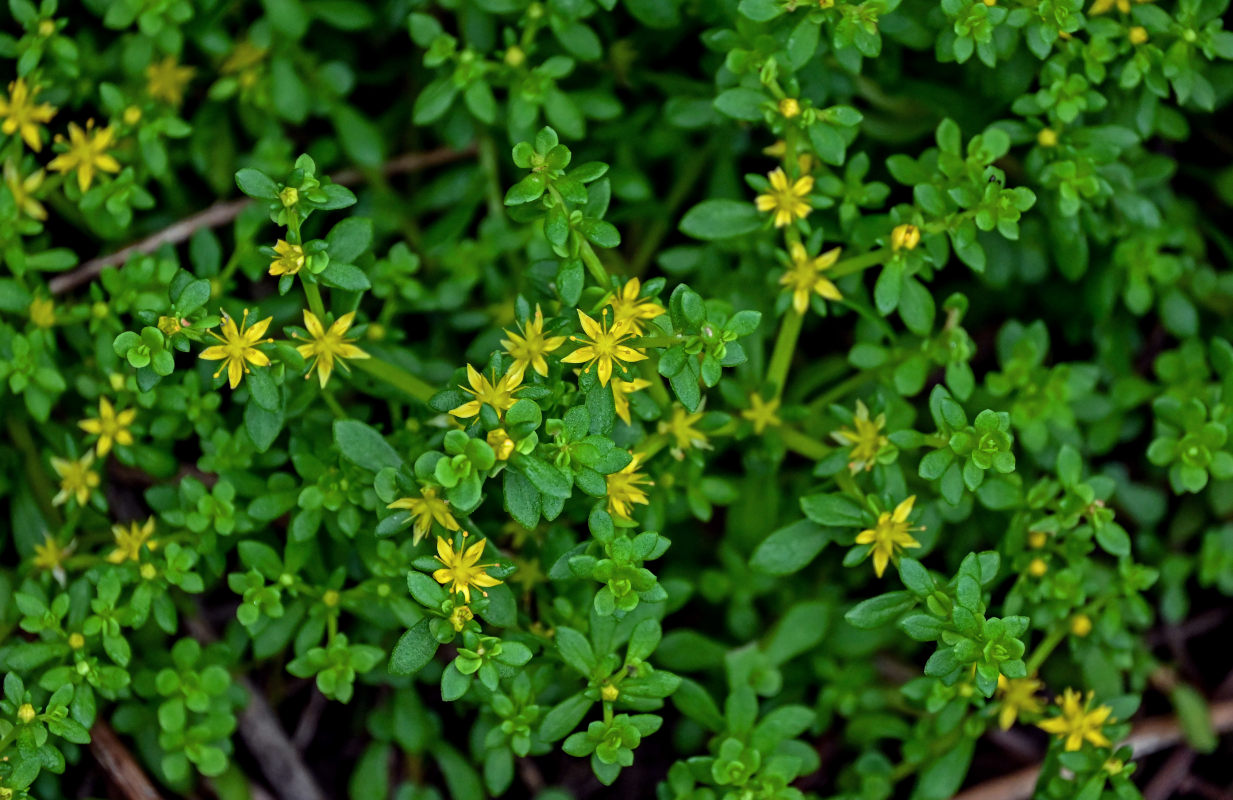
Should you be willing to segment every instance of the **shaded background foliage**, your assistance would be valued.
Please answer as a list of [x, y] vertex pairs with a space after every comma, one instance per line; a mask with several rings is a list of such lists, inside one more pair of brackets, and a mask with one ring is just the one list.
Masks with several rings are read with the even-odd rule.
[[[975, 567], [979, 610], [1032, 619], [1024, 640], [1052, 694], [1084, 686], [1126, 714], [1177, 716], [1191, 749], [1143, 762], [1133, 782], [1201, 794], [1229, 784], [1206, 705], [1228, 699], [1227, 597], [1233, 586], [1227, 513], [1233, 505], [1224, 387], [1231, 372], [1228, 212], [1233, 198], [1228, 103], [1233, 84], [1224, 2], [1100, 5], [921, 2], [445, 2], [94, 0], [73, 8], [11, 0], [0, 44], [7, 79], [25, 76], [58, 111], [47, 133], [92, 119], [117, 125], [119, 175], [99, 175], [88, 192], [50, 173], [38, 193], [48, 220], [36, 226], [11, 187], [0, 195], [3, 411], [8, 427], [0, 486], [11, 527], [0, 585], [0, 660], [25, 686], [6, 685], [5, 724], [20, 720], [23, 689], [51, 715], [68, 666], [93, 658], [99, 715], [122, 732], [145, 770], [175, 793], [195, 792], [202, 772], [220, 798], [245, 797], [250, 778], [279, 791], [261, 745], [236, 717], [251, 692], [266, 696], [327, 797], [538, 796], [721, 797], [756, 773], [750, 797], [795, 797], [794, 790], [847, 798], [942, 797], [1044, 758], [1040, 797], [1135, 796], [1129, 781], [1088, 750], [1068, 762], [1032, 728], [992, 733], [1001, 697], [936, 664], [894, 621], [929, 593], [891, 596], [888, 615], [857, 603], [901, 590], [895, 570], [876, 579], [853, 537], [886, 509], [917, 493], [920, 556], [944, 584], [982, 551], [1000, 554], [996, 578]], [[250, 422], [254, 378], [233, 398], [211, 388], [212, 366], [177, 354], [171, 376], [138, 364], [115, 339], [185, 306], [186, 270], [209, 291], [192, 316], [258, 305], [279, 327], [298, 324], [304, 300], [268, 279], [271, 197], [80, 284], [70, 269], [232, 197], [241, 168], [287, 183], [301, 153], [356, 192], [352, 215], [374, 223], [355, 260], [367, 275], [362, 346], [437, 389], [459, 383], [461, 364], [488, 365], [504, 334], [537, 303], [572, 327], [584, 270], [548, 248], [542, 226], [507, 208], [507, 189], [524, 178], [509, 152], [548, 125], [573, 152], [573, 165], [602, 160], [610, 166], [587, 205], [620, 230], [620, 247], [599, 250], [612, 276], [666, 277], [660, 303], [685, 281], [719, 314], [751, 308], [763, 322], [739, 343], [749, 357], [709, 392], [703, 424], [715, 449], [657, 456], [651, 502], [638, 519], [673, 545], [653, 569], [666, 597], [639, 606], [666, 631], [650, 662], [690, 680], [660, 712], [666, 722], [607, 790], [584, 760], [558, 751], [538, 726], [582, 684], [546, 628], [597, 628], [594, 581], [574, 578], [565, 555], [586, 544], [589, 506], [576, 495], [566, 515], [528, 535], [501, 510], [510, 484], [493, 481], [478, 521], [499, 545], [507, 584], [529, 575], [508, 640], [531, 645], [538, 714], [530, 757], [492, 764], [493, 698], [479, 690], [454, 705], [439, 700], [445, 655], [408, 677], [387, 674], [385, 656], [431, 605], [401, 589], [418, 556], [403, 529], [385, 552], [378, 456], [331, 430], [332, 416], [292, 374], [277, 373], [288, 430]], [[764, 153], [795, 123], [778, 102], [782, 95], [852, 110], [799, 129], [798, 149], [814, 157], [815, 209], [797, 233], [816, 251], [842, 245], [846, 259], [882, 253], [837, 281], [848, 302], [812, 304], [784, 386], [771, 379], [773, 345], [791, 300], [777, 285], [788, 243], [753, 208], [770, 169], [793, 163]], [[118, 446], [88, 507], [60, 518], [37, 502], [50, 457], [82, 453], [80, 421], [117, 394], [138, 410], [137, 443]], [[344, 409], [384, 432], [407, 463], [443, 445], [441, 414], [464, 397], [415, 398], [357, 369]], [[931, 147], [963, 156], [975, 135], [1006, 145], [966, 166], [961, 191], [1027, 190], [1016, 237], [967, 223], [943, 190]], [[104, 779], [80, 735], [97, 714], [80, 688], [53, 740], [70, 764], [63, 776], [44, 771], [31, 794], [49, 798], [100, 794]], [[983, 408], [999, 412], [1014, 473], [947, 482], [951, 428], [964, 429]], [[1026, 493], [1046, 476], [1118, 516], [1063, 523], [1043, 580], [1033, 585], [1031, 533], [1047, 514]], [[113, 524], [151, 515], [182, 551], [158, 551], [157, 582], [104, 565]], [[834, 431], [851, 425], [858, 396], [897, 433], [855, 490]], [[635, 424], [612, 433], [622, 447], [667, 446], [668, 394], [634, 400]], [[353, 676], [339, 680], [306, 660], [329, 621], [339, 619]], [[755, 432], [742, 415], [754, 393], [782, 394], [783, 425]], [[194, 70], [179, 99], [158, 95], [147, 70], [169, 58]], [[202, 740], [193, 749], [155, 734], [186, 713], [168, 700], [182, 688]], [[738, 722], [756, 700], [785, 712], [761, 748]], [[2, 155], [23, 177], [48, 164], [54, 146], [47, 135], [38, 158], [12, 134]], [[40, 558], [48, 534], [79, 542], [64, 585]], [[60, 595], [73, 626], [97, 625], [83, 654], [46, 615]], [[926, 231], [921, 248], [891, 248], [890, 230], [907, 223]], [[307, 218], [304, 241], [336, 232], [344, 212]], [[1176, 445], [1210, 420], [1202, 454]], [[546, 418], [581, 400], [539, 396]], [[55, 326], [37, 322], [35, 299], [54, 301]], [[278, 575], [294, 562], [297, 585], [279, 597]], [[961, 424], [946, 416], [940, 392], [959, 398]], [[355, 693], [347, 705], [322, 701], [318, 688]], [[776, 785], [771, 753], [796, 760]], [[1081, 635], [1072, 624], [1088, 608], [1095, 628]], [[916, 452], [947, 459], [935, 473]]]

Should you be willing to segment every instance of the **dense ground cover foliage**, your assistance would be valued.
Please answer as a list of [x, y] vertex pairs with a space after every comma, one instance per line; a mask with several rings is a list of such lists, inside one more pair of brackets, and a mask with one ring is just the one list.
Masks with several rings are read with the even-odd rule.
[[[143, 797], [295, 798], [659, 797], [663, 800], [941, 800], [955, 795], [1097, 800], [1220, 787], [1219, 732], [1230, 728], [1227, 596], [1233, 593], [1233, 404], [1230, 136], [1233, 35], [1222, 28], [1229, 0], [442, 0], [83, 0], [8, 0], [0, 36], [0, 489], [10, 533], [0, 544], [0, 798]], [[1192, 761], [1165, 771], [1140, 757], [1171, 745]], [[979, 787], [1028, 766], [1021, 793]]]

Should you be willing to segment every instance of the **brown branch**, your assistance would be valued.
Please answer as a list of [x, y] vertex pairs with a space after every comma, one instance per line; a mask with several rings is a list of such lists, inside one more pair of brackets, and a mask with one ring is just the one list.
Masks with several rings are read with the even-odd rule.
[[1165, 800], [1177, 796], [1176, 792], [1189, 776], [1190, 771], [1197, 756], [1194, 750], [1187, 748], [1180, 748], [1175, 750], [1165, 763], [1156, 773], [1152, 779], [1143, 790], [1143, 800]]
[[[90, 260], [71, 272], [51, 278], [48, 285], [52, 294], [60, 294], [92, 281], [106, 268], [119, 266], [135, 255], [151, 254], [167, 244], [175, 245], [186, 241], [198, 230], [223, 226], [233, 220], [252, 202], [248, 197], [233, 200], [221, 201], [113, 253]], [[387, 176], [416, 172], [430, 167], [448, 163], [473, 155], [475, 146], [462, 149], [442, 148], [422, 153], [408, 153], [391, 160], [381, 166], [380, 173]], [[354, 185], [366, 179], [366, 173], [356, 169], [345, 169], [331, 177], [336, 183]]]
[[[983, 783], [955, 796], [954, 800], [1026, 800], [1031, 797], [1041, 770], [1040, 764]], [[1170, 748], [1185, 739], [1176, 716], [1150, 718], [1137, 724], [1123, 744], [1132, 746], [1134, 758], [1139, 758]], [[1226, 733], [1233, 730], [1233, 701], [1221, 701], [1210, 706], [1212, 726], [1217, 733]]]
[[291, 740], [297, 751], [304, 752], [312, 742], [315, 736], [320, 719], [327, 705], [328, 701], [314, 685], [310, 684], [309, 689], [310, 695], [308, 703], [296, 727]]
[[95, 759], [113, 784], [127, 800], [163, 800], [145, 773], [106, 721], [99, 717], [90, 730], [91, 741], [89, 747]]

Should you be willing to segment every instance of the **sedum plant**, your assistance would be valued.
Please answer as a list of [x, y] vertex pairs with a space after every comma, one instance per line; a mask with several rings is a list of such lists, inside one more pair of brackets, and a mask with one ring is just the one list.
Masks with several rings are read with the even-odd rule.
[[[306, 799], [656, 796], [662, 800], [936, 800], [987, 797], [1015, 761], [1032, 768], [1019, 798], [1125, 800], [1181, 786], [1176, 770], [1136, 761], [1156, 746], [1214, 752], [1232, 717], [1218, 695], [1226, 665], [1193, 637], [1227, 634], [1233, 485], [1230, 240], [1220, 226], [1233, 204], [1233, 170], [1220, 122], [1233, 96], [1233, 32], [1224, 30], [1228, 0], [943, 0], [504, 0], [8, 1], [0, 34], [0, 497], [7, 514], [0, 579], [0, 800], [96, 795]], [[1200, 761], [1188, 785], [1218, 791], [1219, 769]]]

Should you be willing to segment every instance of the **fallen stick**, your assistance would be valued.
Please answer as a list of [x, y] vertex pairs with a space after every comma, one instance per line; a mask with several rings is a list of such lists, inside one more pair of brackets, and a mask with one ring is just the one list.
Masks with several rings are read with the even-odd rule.
[[162, 800], [161, 796], [143, 770], [106, 721], [100, 717], [95, 722], [90, 731], [90, 751], [113, 785], [129, 800]]
[[[52, 294], [59, 294], [94, 280], [105, 268], [123, 265], [131, 256], [152, 253], [167, 244], [176, 245], [187, 240], [198, 230], [222, 226], [235, 219], [253, 201], [247, 197], [233, 200], [218, 202], [151, 235], [110, 254], [90, 260], [73, 271], [52, 278], [47, 284]], [[381, 165], [380, 172], [387, 176], [414, 172], [434, 166], [451, 162], [474, 154], [475, 147], [461, 149], [441, 148], [423, 153], [407, 153]], [[355, 169], [345, 169], [331, 177], [336, 183], [352, 185], [364, 180], [364, 173]]]
[[[1031, 797], [1041, 770], [1040, 764], [980, 784], [955, 796], [952, 800], [1026, 800]], [[1176, 717], [1169, 716], [1146, 719], [1135, 726], [1130, 735], [1123, 743], [1133, 748], [1133, 758], [1140, 758], [1164, 750], [1181, 742], [1184, 737]], [[1233, 700], [1214, 703], [1211, 707], [1211, 721], [1214, 730], [1219, 734], [1233, 730]]]

